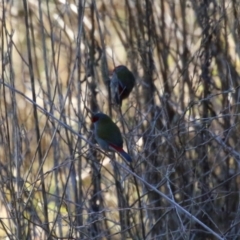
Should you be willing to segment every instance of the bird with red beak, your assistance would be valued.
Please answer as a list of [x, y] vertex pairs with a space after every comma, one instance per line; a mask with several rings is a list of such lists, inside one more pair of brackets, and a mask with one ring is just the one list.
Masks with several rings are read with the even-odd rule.
[[129, 162], [132, 162], [132, 158], [130, 157], [128, 153], [123, 150], [123, 141], [121, 133], [118, 127], [112, 120], [109, 116], [103, 113], [97, 113], [92, 116], [92, 121], [94, 125], [94, 135], [97, 142], [102, 149], [106, 151], [112, 151], [116, 152], [126, 160]]

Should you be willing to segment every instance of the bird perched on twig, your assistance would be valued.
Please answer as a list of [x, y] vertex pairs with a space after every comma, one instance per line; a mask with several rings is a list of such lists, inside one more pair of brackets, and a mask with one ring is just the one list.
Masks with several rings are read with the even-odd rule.
[[133, 74], [127, 67], [123, 65], [119, 65], [114, 69], [112, 73], [112, 77], [110, 83], [111, 94], [113, 99], [116, 104], [121, 106], [122, 102], [122, 100], [127, 98], [132, 90], [135, 84], [135, 78]]
[[123, 158], [129, 162], [133, 161], [132, 160], [128, 153], [126, 153], [123, 149], [123, 141], [121, 133], [118, 127], [112, 120], [109, 116], [103, 113], [97, 113], [92, 116], [92, 121], [94, 124], [94, 132], [95, 138], [97, 142], [102, 149], [106, 151], [113, 151], [119, 153]]

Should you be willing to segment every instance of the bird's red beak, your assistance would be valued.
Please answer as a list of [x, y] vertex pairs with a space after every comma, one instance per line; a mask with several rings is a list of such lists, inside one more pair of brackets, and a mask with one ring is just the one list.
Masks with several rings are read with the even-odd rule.
[[99, 119], [95, 116], [92, 116], [91, 120], [92, 122], [93, 123], [97, 121]]

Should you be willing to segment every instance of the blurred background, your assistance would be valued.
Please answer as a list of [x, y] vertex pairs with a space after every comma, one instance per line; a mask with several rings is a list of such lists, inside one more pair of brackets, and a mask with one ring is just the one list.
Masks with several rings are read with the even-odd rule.
[[[1, 0], [1, 5], [0, 123], [0, 239], [179, 239], [240, 239], [239, 173], [240, 155], [239, 100], [240, 70], [240, 2], [235, 0], [212, 1], [208, 0], [127, 0], [123, 1], [113, 0], [38, 0]], [[100, 150], [94, 139], [90, 113], [99, 111], [107, 113], [120, 128], [124, 139], [124, 148], [134, 158], [131, 166], [116, 154], [110, 154]], [[135, 87], [127, 99], [123, 100], [121, 108], [113, 103], [109, 89], [109, 82], [114, 66], [125, 65], [132, 71], [136, 79]], [[186, 212], [180, 211], [180, 205]], [[198, 223], [191, 216], [198, 218]]]

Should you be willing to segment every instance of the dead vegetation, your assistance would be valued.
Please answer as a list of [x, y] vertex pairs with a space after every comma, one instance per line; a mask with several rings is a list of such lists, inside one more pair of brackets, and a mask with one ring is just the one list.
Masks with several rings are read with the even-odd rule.
[[[171, 0], [120, 1], [114, 0], [95, 1], [37, 0], [9, 1], [1, 0], [1, 64], [0, 99], [0, 237], [11, 239], [225, 239], [240, 239], [239, 177], [240, 150], [239, 133], [239, 94], [240, 4], [236, 0], [217, 1], [203, 0], [199, 1]], [[90, 111], [101, 111], [111, 116], [121, 129], [126, 143], [125, 147], [134, 160], [131, 166], [116, 155], [105, 153], [98, 148], [93, 139], [90, 118]], [[119, 64], [127, 65], [134, 73], [137, 83], [129, 98], [123, 101], [121, 110], [112, 104], [108, 87], [110, 71]]]

